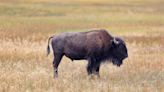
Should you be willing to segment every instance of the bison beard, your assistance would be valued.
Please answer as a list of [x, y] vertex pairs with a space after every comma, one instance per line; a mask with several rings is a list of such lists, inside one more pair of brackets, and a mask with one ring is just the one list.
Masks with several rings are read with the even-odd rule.
[[124, 60], [127, 56], [128, 58], [127, 49], [125, 43], [123, 40], [117, 37], [113, 37], [105, 30], [95, 30], [87, 32], [71, 33], [63, 33], [57, 36], [53, 36], [49, 38], [48, 42], [47, 51], [49, 55], [50, 51], [49, 45], [50, 39], [52, 39], [51, 43], [53, 51], [54, 57], [53, 63], [54, 71], [54, 77], [57, 77], [58, 75], [58, 66], [61, 60], [64, 55], [72, 60], [81, 60], [83, 59], [88, 60], [87, 70], [88, 74], [88, 75], [93, 74], [95, 74], [99, 76], [99, 71], [101, 63], [105, 61], [111, 60], [114, 65], [120, 66], [122, 64], [123, 58]]

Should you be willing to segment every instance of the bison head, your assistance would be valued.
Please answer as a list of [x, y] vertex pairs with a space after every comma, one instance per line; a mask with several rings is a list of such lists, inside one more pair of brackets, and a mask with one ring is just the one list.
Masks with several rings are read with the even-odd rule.
[[122, 64], [124, 59], [128, 57], [128, 55], [127, 48], [125, 43], [121, 38], [115, 37], [112, 41], [112, 53], [111, 57], [112, 61], [113, 64], [119, 66]]

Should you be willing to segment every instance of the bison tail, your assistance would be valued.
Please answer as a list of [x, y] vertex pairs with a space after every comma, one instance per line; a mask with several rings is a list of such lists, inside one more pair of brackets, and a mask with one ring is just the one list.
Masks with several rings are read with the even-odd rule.
[[50, 41], [53, 37], [52, 35], [51, 38], [50, 36], [48, 40], [47, 51], [47, 57], [49, 55], [50, 51], [50, 46], [49, 45]]

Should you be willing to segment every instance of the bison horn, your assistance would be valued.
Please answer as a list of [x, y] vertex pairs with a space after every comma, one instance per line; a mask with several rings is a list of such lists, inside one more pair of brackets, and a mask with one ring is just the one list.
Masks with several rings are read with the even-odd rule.
[[115, 44], [119, 44], [119, 41], [116, 40], [116, 38], [114, 38], [113, 41]]

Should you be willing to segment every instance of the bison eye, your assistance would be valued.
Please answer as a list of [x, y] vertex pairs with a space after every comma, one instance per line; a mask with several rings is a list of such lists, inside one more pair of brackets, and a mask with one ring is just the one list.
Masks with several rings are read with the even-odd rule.
[[118, 50], [123, 52], [126, 53], [127, 51], [126, 47], [124, 46], [126, 45], [120, 44], [118, 48]]
[[121, 43], [118, 47], [119, 49], [123, 49], [124, 47]]
[[118, 47], [121, 49], [126, 49], [125, 45], [123, 44], [122, 44]]

